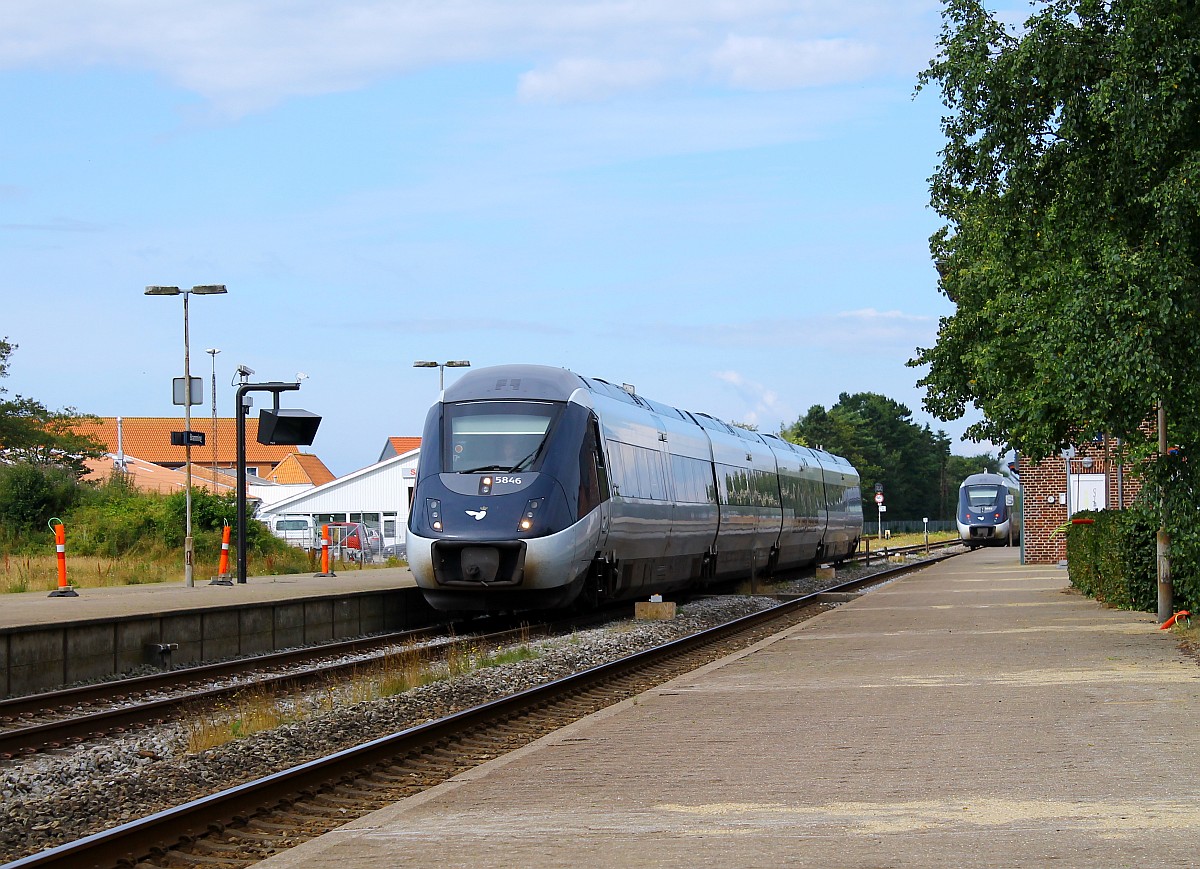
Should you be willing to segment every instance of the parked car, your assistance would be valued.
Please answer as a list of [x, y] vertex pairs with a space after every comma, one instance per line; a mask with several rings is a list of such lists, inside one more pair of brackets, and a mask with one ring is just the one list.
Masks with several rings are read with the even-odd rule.
[[382, 553], [385, 558], [395, 558], [401, 560], [407, 560], [406, 544], [403, 541], [398, 543], [390, 544], [385, 546]]
[[319, 532], [310, 516], [278, 516], [268, 520], [268, 527], [272, 534], [282, 539], [291, 545], [306, 549], [311, 549], [319, 547]]

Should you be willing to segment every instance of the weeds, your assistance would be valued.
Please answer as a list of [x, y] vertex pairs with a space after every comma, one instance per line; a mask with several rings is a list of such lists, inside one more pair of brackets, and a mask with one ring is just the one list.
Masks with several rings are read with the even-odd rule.
[[321, 687], [299, 696], [282, 695], [262, 688], [249, 690], [235, 696], [229, 705], [190, 714], [185, 723], [188, 753], [198, 753], [287, 723], [311, 719], [341, 707], [403, 694], [417, 687], [484, 668], [529, 660], [541, 654], [526, 643], [500, 651], [488, 653], [475, 646], [453, 641], [441, 656], [432, 650], [407, 647], [372, 662], [348, 677], [329, 681]]

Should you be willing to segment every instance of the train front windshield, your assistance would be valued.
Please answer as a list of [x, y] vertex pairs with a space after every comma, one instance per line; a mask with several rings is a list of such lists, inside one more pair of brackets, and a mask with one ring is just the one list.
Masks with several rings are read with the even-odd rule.
[[961, 488], [959, 510], [960, 516], [965, 513], [971, 513], [975, 514], [1002, 511], [1006, 502], [1007, 488], [1001, 485], [989, 484], [980, 484]]
[[563, 405], [549, 402], [485, 401], [445, 405], [444, 413], [442, 470], [451, 473], [512, 472], [538, 470], [545, 453], [545, 445]]

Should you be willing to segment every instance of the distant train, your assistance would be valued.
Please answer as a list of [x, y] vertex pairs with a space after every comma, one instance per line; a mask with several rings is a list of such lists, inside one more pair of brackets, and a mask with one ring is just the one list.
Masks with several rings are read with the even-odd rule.
[[502, 611], [557, 608], [639, 597], [825, 561], [841, 561], [856, 550], [863, 530], [858, 472], [844, 459], [653, 401], [624, 388], [551, 366], [509, 365], [473, 370], [448, 387], [427, 415], [407, 536], [407, 555], [415, 579], [431, 606], [443, 611]]
[[[1011, 537], [1013, 543], [1020, 541], [1021, 527], [1020, 491], [1010, 478], [991, 473], [981, 473], [969, 476], [960, 484], [957, 523], [960, 539], [972, 549], [984, 545], [1003, 545], [1009, 543]], [[1012, 495], [1013, 506], [1008, 505], [1008, 495]]]

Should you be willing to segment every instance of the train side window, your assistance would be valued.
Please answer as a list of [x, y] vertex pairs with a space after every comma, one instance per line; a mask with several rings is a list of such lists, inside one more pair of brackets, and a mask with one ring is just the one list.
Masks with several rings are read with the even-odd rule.
[[643, 450], [650, 479], [650, 498], [654, 500], [667, 501], [667, 492], [664, 478], [662, 454], [653, 450]]
[[581, 519], [598, 506], [601, 501], [601, 484], [600, 479], [602, 463], [599, 456], [598, 442], [594, 425], [588, 425], [579, 452], [579, 483], [577, 517]]
[[628, 472], [625, 468], [621, 449], [622, 445], [618, 441], [607, 440], [608, 463], [610, 478], [618, 494], [629, 496], [629, 487]]
[[648, 481], [643, 479], [643, 470], [640, 466], [638, 448], [632, 445], [620, 443], [621, 460], [625, 474], [623, 484], [622, 494], [630, 498], [647, 498]]

